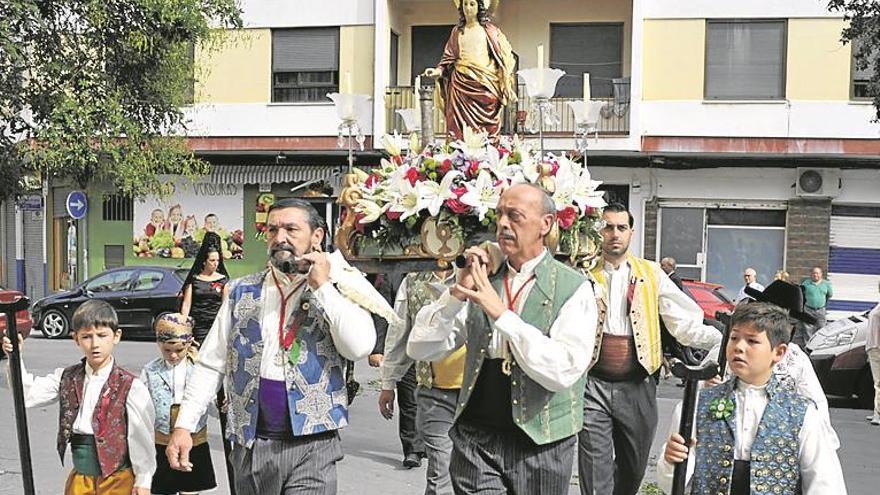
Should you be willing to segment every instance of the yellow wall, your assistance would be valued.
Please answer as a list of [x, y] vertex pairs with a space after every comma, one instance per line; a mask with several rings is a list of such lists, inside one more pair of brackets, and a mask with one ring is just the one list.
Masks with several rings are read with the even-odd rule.
[[[616, 0], [503, 0], [493, 18], [508, 38], [515, 53], [519, 55], [521, 68], [534, 67], [537, 62], [537, 46], [544, 43], [546, 61], [554, 57], [550, 51], [550, 23], [619, 22], [624, 24], [623, 35], [623, 75], [630, 75], [631, 35], [631, 1]], [[458, 22], [458, 14], [449, 0], [424, 1], [390, 0], [389, 7], [392, 27], [400, 36], [399, 65], [399, 79], [401, 84], [408, 84], [411, 77], [411, 27], [415, 25], [452, 25]]]
[[704, 76], [706, 24], [704, 19], [689, 19], [685, 20], [646, 20], [644, 25], [643, 64], [643, 85], [642, 92], [644, 100], [702, 100], [704, 93]]
[[841, 33], [846, 24], [842, 19], [789, 19], [788, 26], [786, 97], [790, 100], [848, 100], [850, 96], [851, 58], [851, 46], [840, 43]]
[[225, 41], [217, 51], [200, 47], [196, 51], [197, 68], [196, 73], [197, 82], [195, 96], [195, 103], [254, 103], [269, 102], [271, 98], [271, 29], [248, 29], [248, 30], [227, 31]]
[[373, 94], [374, 71], [374, 40], [373, 36], [374, 26], [341, 26], [340, 31], [340, 55], [339, 64], [340, 84], [344, 84], [343, 80], [347, 71], [350, 71], [352, 82], [352, 92], [362, 94]]

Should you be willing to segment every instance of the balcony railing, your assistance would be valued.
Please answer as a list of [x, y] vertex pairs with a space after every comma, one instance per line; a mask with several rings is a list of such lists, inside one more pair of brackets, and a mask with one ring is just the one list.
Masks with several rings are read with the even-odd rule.
[[[598, 124], [598, 134], [605, 136], [624, 136], [629, 134], [630, 104], [630, 85], [629, 78], [615, 80], [614, 91], [616, 96], [609, 98], [593, 98], [592, 101], [605, 102]], [[396, 130], [401, 133], [408, 132], [401, 117], [396, 111], [400, 109], [414, 108], [416, 101], [413, 86], [393, 86], [386, 88], [385, 99], [386, 131], [391, 132]], [[502, 132], [506, 134], [530, 134], [524, 126], [533, 103], [527, 95], [523, 84], [518, 86], [518, 100], [515, 105], [508, 106], [505, 110], [502, 123]], [[544, 131], [545, 135], [573, 135], [575, 131], [575, 117], [567, 102], [581, 100], [577, 98], [553, 97], [551, 103], [560, 120], [559, 124], [552, 126], [545, 126]], [[446, 129], [444, 116], [439, 108], [434, 108], [433, 114], [435, 135], [444, 135]]]

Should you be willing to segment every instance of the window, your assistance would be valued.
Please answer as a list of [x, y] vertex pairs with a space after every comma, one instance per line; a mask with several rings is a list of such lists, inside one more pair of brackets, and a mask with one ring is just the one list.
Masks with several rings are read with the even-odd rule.
[[102, 207], [102, 219], [105, 221], [133, 221], [133, 202], [130, 196], [114, 194], [104, 195]]
[[124, 266], [125, 246], [121, 245], [104, 245], [104, 265], [105, 269], [117, 268]]
[[162, 272], [149, 270], [142, 270], [138, 275], [132, 287], [132, 291], [145, 291], [152, 290], [158, 287], [163, 280], [163, 276]]
[[414, 83], [415, 77], [423, 73], [426, 68], [432, 67], [436, 67], [441, 60], [446, 43], [450, 35], [453, 25], [436, 25], [434, 26], [412, 26], [411, 31], [411, 77], [410, 82]]
[[305, 28], [273, 30], [272, 53], [273, 61], [272, 102], [327, 102], [326, 93], [339, 91], [339, 27], [332, 28]]
[[86, 286], [86, 290], [92, 292], [110, 292], [127, 290], [134, 271], [132, 270], [120, 270], [103, 274], [90, 281]]
[[623, 23], [593, 23], [589, 24], [550, 24], [550, 67], [561, 69], [567, 73], [557, 84], [556, 96], [578, 98], [583, 97], [583, 73], [588, 72], [591, 76], [591, 97], [596, 98], [609, 98], [613, 96], [612, 79], [622, 77], [623, 59]]
[[764, 100], [781, 99], [785, 98], [786, 22], [781, 20], [739, 21], [707, 21], [707, 36], [705, 82], [705, 98], [710, 99], [737, 100]]
[[857, 68], [857, 64], [855, 56], [859, 51], [861, 46], [860, 42], [855, 40], [851, 43], [852, 50], [851, 95], [852, 99], [870, 99], [872, 96], [869, 91], [869, 86], [871, 77], [873, 70], [872, 66], [876, 61], [876, 57], [870, 56], [869, 61], [870, 66], [860, 69]]
[[389, 86], [398, 86], [398, 68], [399, 46], [399, 35], [392, 31], [390, 34], [390, 43], [389, 54], [390, 58], [389, 73]]

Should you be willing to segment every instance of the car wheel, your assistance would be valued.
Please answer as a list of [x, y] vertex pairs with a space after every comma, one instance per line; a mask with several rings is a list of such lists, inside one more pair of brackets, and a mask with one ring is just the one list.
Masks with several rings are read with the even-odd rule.
[[856, 391], [858, 407], [864, 409], [873, 409], [875, 397], [874, 394], [874, 385], [871, 370], [866, 366], [861, 375]]
[[57, 339], [66, 337], [69, 332], [69, 323], [67, 317], [60, 311], [52, 309], [46, 312], [41, 319], [40, 326], [42, 334], [49, 339]]

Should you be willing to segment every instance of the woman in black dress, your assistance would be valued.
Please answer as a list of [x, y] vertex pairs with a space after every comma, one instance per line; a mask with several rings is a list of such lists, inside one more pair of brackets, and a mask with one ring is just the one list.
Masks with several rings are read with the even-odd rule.
[[229, 279], [221, 254], [220, 239], [216, 233], [207, 232], [195, 261], [183, 285], [183, 299], [180, 313], [186, 316], [190, 316], [195, 320], [194, 337], [199, 344], [203, 342], [213, 323], [222, 302], [226, 297], [229, 291], [226, 285]]

